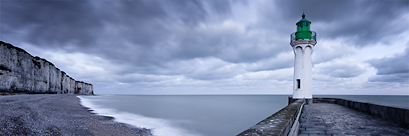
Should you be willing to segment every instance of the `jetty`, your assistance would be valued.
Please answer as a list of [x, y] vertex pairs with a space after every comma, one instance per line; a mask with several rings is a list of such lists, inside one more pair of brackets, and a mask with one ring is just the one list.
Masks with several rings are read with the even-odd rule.
[[240, 136], [314, 136], [318, 135], [331, 136], [355, 136], [392, 135], [400, 136], [409, 135], [409, 109], [379, 105], [375, 104], [342, 99], [334, 98], [314, 98], [312, 103], [307, 104], [304, 100], [292, 99], [290, 96], [288, 106], [287, 106], [253, 126], [237, 135]]

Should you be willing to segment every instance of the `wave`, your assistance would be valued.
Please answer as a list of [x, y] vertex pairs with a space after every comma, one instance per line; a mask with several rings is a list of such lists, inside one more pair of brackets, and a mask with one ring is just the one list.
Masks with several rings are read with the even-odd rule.
[[96, 102], [92, 100], [81, 96], [77, 96], [80, 100], [80, 104], [85, 107], [90, 108], [92, 113], [94, 113], [98, 115], [114, 117], [114, 120], [118, 122], [129, 124], [136, 127], [143, 128], [151, 129], [154, 135], [159, 136], [201, 136], [193, 133], [183, 129], [175, 127], [173, 126], [171, 121], [163, 119], [147, 117], [139, 115], [132, 113], [120, 111], [113, 109], [103, 107], [94, 103]]

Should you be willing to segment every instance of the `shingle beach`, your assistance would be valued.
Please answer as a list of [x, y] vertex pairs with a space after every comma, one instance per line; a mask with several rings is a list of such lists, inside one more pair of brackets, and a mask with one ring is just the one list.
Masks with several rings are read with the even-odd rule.
[[127, 124], [115, 122], [112, 117], [95, 115], [87, 108], [80, 105], [78, 95], [54, 94], [28, 94], [8, 95], [4, 95], [0, 95], [0, 135], [78, 135], [125, 135], [148, 136], [152, 135], [150, 129], [137, 128]]

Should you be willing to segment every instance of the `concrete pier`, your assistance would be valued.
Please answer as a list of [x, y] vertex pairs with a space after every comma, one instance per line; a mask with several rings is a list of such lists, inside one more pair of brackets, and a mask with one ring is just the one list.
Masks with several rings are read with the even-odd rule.
[[239, 134], [236, 136], [286, 136], [290, 133], [292, 128], [294, 124], [297, 120], [297, 116], [300, 111], [299, 109], [303, 106], [303, 102], [301, 99], [290, 104], [279, 111], [270, 116], [253, 126]]
[[323, 103], [315, 103], [308, 105], [304, 105], [300, 121], [299, 136], [320, 135], [337, 136], [337, 135], [341, 136], [348, 135], [353, 136], [357, 136], [390, 135], [397, 135], [395, 136], [404, 135], [409, 135], [409, 129], [407, 129], [400, 127], [396, 124], [383, 120], [377, 117], [371, 116], [361, 112], [339, 105], [335, 104]]
[[288, 100], [289, 105], [241, 133], [237, 136], [288, 136], [314, 136], [318, 135], [335, 136], [409, 136], [409, 109], [394, 107], [380, 105], [369, 103], [348, 100], [335, 98], [313, 98], [314, 103], [305, 104], [303, 100], [292, 99], [290, 96]]

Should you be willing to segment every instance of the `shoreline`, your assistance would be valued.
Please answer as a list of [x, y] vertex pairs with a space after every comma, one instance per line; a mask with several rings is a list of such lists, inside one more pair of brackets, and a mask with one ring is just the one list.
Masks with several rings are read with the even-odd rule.
[[114, 121], [113, 117], [97, 115], [91, 112], [89, 108], [85, 107], [80, 104], [80, 98], [76, 97], [79, 95], [59, 94], [17, 94], [15, 95], [0, 95], [0, 135], [126, 135], [151, 136], [152, 134], [151, 130], [143, 128], [138, 128], [127, 124]]

